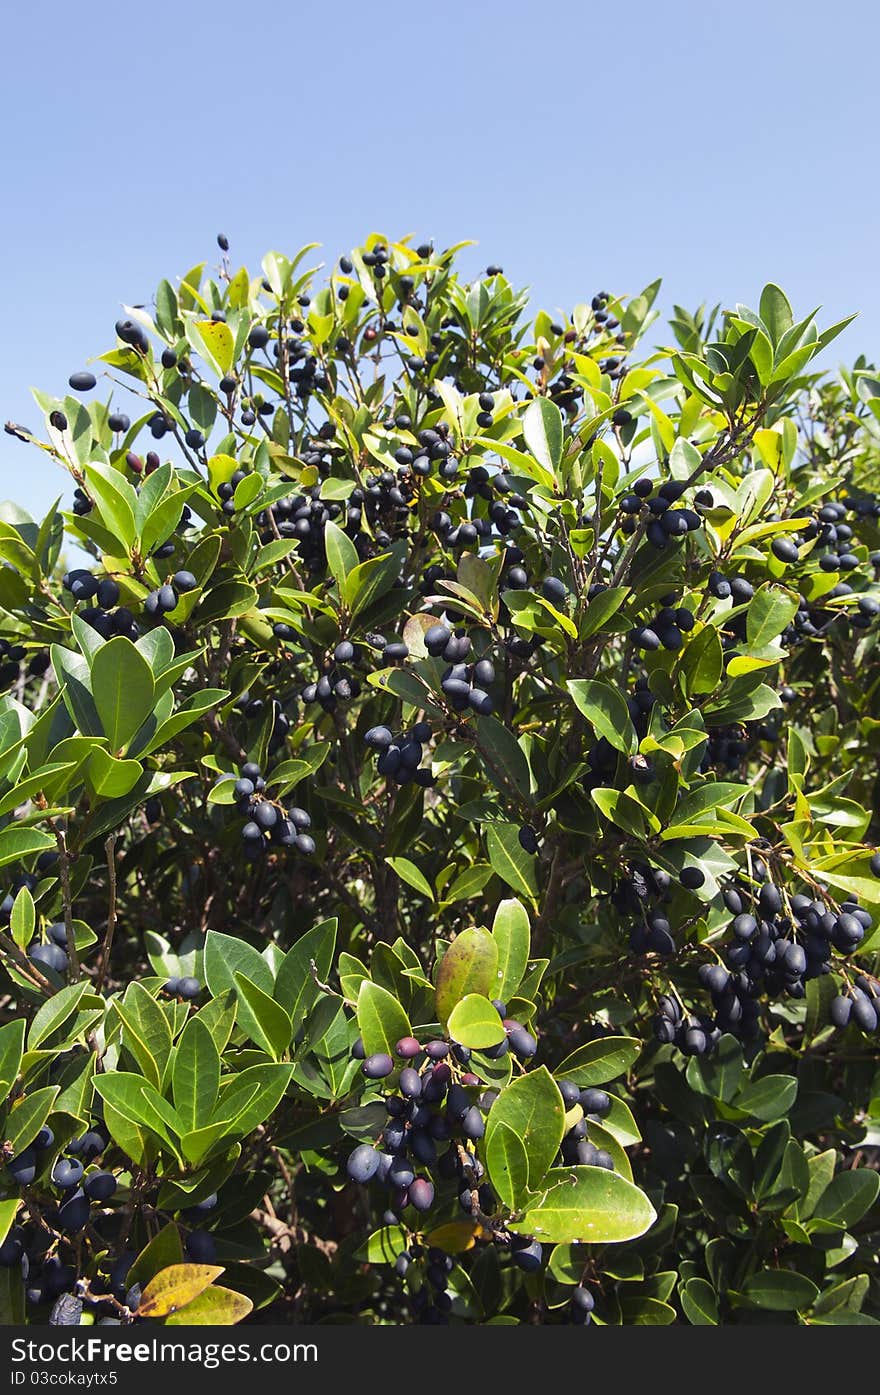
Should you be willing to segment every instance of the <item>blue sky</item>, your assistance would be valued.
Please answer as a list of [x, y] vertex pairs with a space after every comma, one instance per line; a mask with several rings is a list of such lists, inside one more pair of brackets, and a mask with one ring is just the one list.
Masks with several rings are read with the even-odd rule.
[[[829, 352], [828, 363], [878, 351], [880, 286], [874, 272], [880, 222], [880, 189], [873, 170], [879, 11], [865, 0], [834, 8], [785, 0], [629, 0], [629, 4], [460, 0], [408, 6], [301, 2], [249, 7], [224, 0], [156, 0], [137, 6], [94, 0], [82, 7], [50, 1], [10, 8], [4, 19], [2, 182], [5, 210], [0, 229], [3, 329], [0, 335], [0, 414], [36, 423], [29, 386], [63, 393], [69, 373], [112, 344], [119, 305], [148, 299], [157, 281], [216, 255], [215, 234], [228, 233], [234, 263], [256, 267], [262, 252], [320, 241], [330, 261], [371, 232], [479, 242], [467, 266], [499, 262], [514, 282], [531, 285], [536, 308], [569, 307], [600, 288], [633, 293], [657, 276], [665, 278], [661, 305], [754, 302], [765, 280], [779, 281], [802, 312], [822, 302], [827, 322], [858, 309], [861, 316]], [[68, 484], [55, 467], [6, 436], [0, 436], [0, 494], [39, 512]]]

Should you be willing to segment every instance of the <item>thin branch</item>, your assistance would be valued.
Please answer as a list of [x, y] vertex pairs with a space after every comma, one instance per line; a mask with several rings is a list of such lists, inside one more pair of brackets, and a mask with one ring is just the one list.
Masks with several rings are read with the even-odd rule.
[[64, 923], [66, 932], [66, 945], [68, 957], [68, 978], [71, 983], [77, 981], [80, 976], [80, 968], [76, 946], [72, 910], [72, 901], [69, 870], [70, 862], [65, 833], [58, 825], [52, 824], [55, 835], [59, 858], [59, 869], [62, 892]]
[[0, 931], [0, 945], [14, 962], [18, 970], [36, 987], [47, 997], [54, 997], [54, 988], [11, 938], [4, 933]]
[[108, 873], [108, 899], [107, 928], [101, 954], [97, 978], [97, 993], [102, 991], [111, 953], [117, 917], [117, 890], [115, 853], [116, 833], [111, 833], [104, 842]]

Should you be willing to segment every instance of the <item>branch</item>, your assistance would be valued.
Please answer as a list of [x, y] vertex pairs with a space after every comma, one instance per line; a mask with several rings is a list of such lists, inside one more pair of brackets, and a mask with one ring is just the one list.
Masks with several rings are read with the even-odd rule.
[[0, 945], [14, 962], [21, 973], [48, 998], [54, 996], [55, 990], [34, 964], [27, 957], [10, 937], [4, 933], [0, 931]]
[[102, 992], [106, 973], [108, 968], [116, 924], [117, 901], [115, 849], [116, 833], [111, 833], [105, 841], [108, 875], [108, 903], [107, 928], [100, 958], [96, 985], [98, 993]]
[[80, 968], [76, 946], [73, 924], [69, 869], [70, 863], [65, 832], [53, 821], [51, 825], [55, 834], [59, 857], [59, 868], [62, 891], [64, 921], [66, 932], [66, 945], [68, 957], [68, 978], [71, 983], [77, 981], [80, 976]]

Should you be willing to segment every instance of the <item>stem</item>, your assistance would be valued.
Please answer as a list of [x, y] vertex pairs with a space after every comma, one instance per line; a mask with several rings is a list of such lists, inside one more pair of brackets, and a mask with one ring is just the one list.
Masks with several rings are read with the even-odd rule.
[[59, 856], [59, 868], [62, 891], [64, 921], [66, 932], [66, 943], [68, 958], [68, 980], [72, 983], [80, 978], [80, 967], [76, 948], [73, 924], [69, 869], [70, 863], [65, 834], [61, 828], [53, 824]]
[[105, 849], [108, 873], [108, 902], [107, 927], [98, 970], [97, 983], [97, 992], [102, 992], [110, 957], [117, 918], [117, 896], [115, 851], [116, 833], [110, 833], [105, 842]]
[[20, 972], [47, 997], [53, 996], [55, 991], [39, 970], [27, 957], [10, 937], [4, 933], [0, 931], [0, 945], [11, 958]]

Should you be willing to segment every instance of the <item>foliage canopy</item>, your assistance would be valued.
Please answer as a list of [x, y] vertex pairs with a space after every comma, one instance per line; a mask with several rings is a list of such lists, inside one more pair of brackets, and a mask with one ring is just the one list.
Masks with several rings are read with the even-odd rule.
[[[866, 1323], [876, 1320], [880, 1119], [877, 1044], [880, 865], [877, 818], [880, 380], [865, 359], [833, 377], [816, 361], [847, 322], [822, 328], [768, 284], [756, 309], [675, 311], [667, 347], [644, 350], [659, 282], [631, 298], [600, 291], [565, 315], [526, 317], [527, 298], [495, 267], [468, 285], [456, 271], [456, 253], [372, 236], [321, 280], [308, 246], [293, 259], [270, 252], [258, 273], [200, 264], [117, 322], [115, 343], [58, 398], [35, 392], [45, 423], [6, 431], [59, 463], [75, 491], [38, 522], [10, 503], [0, 511], [0, 906], [1, 1314], [3, 1321], [638, 1323]], [[94, 560], [65, 572], [65, 537]]]

